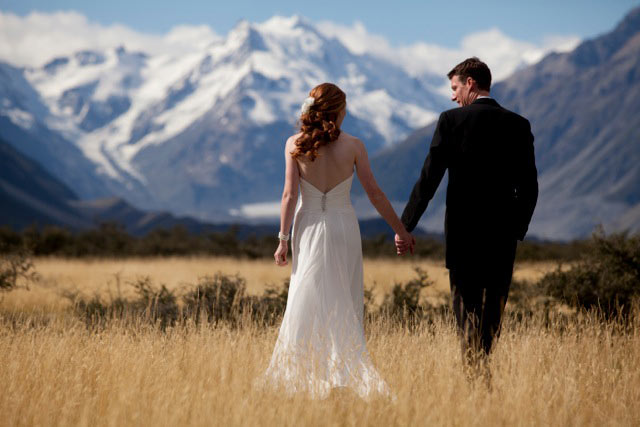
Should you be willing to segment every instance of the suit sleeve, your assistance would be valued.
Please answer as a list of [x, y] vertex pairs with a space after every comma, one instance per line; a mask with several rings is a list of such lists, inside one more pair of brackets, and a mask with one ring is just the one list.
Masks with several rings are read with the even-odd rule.
[[439, 185], [448, 166], [449, 156], [447, 147], [449, 138], [447, 122], [445, 113], [441, 113], [432, 140], [428, 154], [425, 160], [419, 177], [413, 188], [406, 206], [402, 214], [401, 220], [408, 232], [413, 231], [417, 225], [420, 218], [426, 209], [429, 202], [433, 197]]
[[526, 234], [537, 202], [538, 194], [538, 190], [537, 171], [535, 163], [534, 146], [534, 137], [531, 131], [529, 122], [525, 120], [525, 127], [524, 132], [525, 143], [522, 148], [519, 168], [517, 168], [516, 185], [515, 191], [516, 195], [516, 213], [517, 211], [516, 235], [517, 239], [523, 240]]

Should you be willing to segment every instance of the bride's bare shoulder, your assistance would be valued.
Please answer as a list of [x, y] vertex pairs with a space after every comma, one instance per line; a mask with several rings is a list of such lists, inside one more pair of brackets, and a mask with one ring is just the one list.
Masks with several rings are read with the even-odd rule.
[[287, 140], [287, 142], [295, 142], [302, 134], [302, 132], [300, 132], [290, 136]]
[[348, 143], [353, 149], [359, 150], [363, 146], [363, 142], [357, 137], [342, 131], [340, 135], [340, 136], [344, 138], [344, 141]]
[[295, 146], [295, 143], [297, 140], [302, 134], [300, 131], [299, 133], [292, 135], [288, 138], [285, 144], [287, 147], [291, 147]]
[[357, 143], [355, 142], [360, 141], [359, 138], [348, 133], [343, 131], [342, 130], [339, 137], [345, 141], [352, 143]]

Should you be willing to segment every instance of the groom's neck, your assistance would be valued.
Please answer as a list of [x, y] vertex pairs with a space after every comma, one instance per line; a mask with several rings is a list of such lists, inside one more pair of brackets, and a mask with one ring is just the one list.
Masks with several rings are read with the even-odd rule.
[[489, 97], [490, 95], [489, 91], [483, 90], [477, 90], [479, 91], [474, 91], [469, 93], [469, 103], [471, 103], [473, 102], [480, 97], [484, 96]]

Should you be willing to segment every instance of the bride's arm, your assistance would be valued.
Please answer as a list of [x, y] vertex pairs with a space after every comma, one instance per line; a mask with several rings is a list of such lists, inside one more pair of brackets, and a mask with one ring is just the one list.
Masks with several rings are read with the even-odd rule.
[[364, 143], [356, 138], [356, 170], [358, 177], [372, 204], [394, 231], [403, 241], [410, 242], [413, 240], [410, 234], [406, 230], [383, 191], [379, 187], [372, 173], [368, 156]]
[[[289, 235], [291, 226], [298, 197], [299, 181], [299, 172], [297, 163], [290, 153], [295, 150], [294, 141], [294, 137], [290, 137], [285, 146], [285, 180], [281, 203], [280, 226], [280, 233]], [[287, 241], [281, 239], [279, 245], [274, 255], [277, 265], [286, 265], [287, 261], [286, 257], [288, 249]]]

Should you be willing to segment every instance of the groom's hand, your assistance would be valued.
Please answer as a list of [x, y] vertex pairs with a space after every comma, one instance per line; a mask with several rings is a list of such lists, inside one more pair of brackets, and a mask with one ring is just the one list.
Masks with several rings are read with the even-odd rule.
[[401, 236], [396, 234], [394, 239], [397, 253], [400, 256], [402, 256], [409, 252], [412, 254], [414, 253], [415, 239], [410, 233], [406, 233], [406, 235]]
[[404, 256], [407, 252], [411, 251], [413, 254], [413, 249], [410, 241], [403, 240], [398, 236], [396, 236], [395, 244], [396, 248], [397, 255], [402, 256]]

